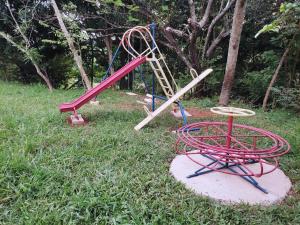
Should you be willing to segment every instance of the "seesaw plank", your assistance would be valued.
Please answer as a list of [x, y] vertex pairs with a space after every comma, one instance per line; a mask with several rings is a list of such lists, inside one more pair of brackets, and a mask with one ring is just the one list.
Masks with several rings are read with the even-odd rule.
[[212, 69], [208, 69], [203, 72], [197, 77], [193, 80], [187, 85], [176, 93], [173, 97], [169, 99], [163, 104], [159, 107], [153, 112], [152, 112], [142, 121], [137, 125], [133, 128], [137, 131], [139, 130], [147, 124], [157, 116], [171, 105], [183, 95], [187, 92], [202, 80], [209, 74], [213, 71]]

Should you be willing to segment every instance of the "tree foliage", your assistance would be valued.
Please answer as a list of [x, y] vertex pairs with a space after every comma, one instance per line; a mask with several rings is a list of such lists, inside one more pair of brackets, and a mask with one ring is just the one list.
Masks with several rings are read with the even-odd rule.
[[[205, 1], [179, 0], [175, 1], [145, 0], [63, 0], [56, 2], [64, 17], [64, 21], [82, 58], [84, 67], [90, 78], [95, 81], [99, 81], [104, 74], [109, 62], [109, 53], [114, 52], [122, 35], [127, 29], [136, 25], [145, 25], [154, 21], [157, 25], [156, 40], [165, 55], [168, 63], [180, 86], [184, 85], [190, 78], [187, 72], [187, 68], [196, 68], [199, 72], [207, 67], [212, 67], [215, 74], [207, 79], [197, 96], [211, 96], [220, 94], [225, 68], [235, 0], [211, 0]], [[232, 92], [230, 96], [256, 104], [261, 104], [268, 84], [286, 47], [291, 45], [291, 50], [283, 64], [271, 95], [273, 105], [282, 105], [279, 100], [288, 95], [293, 95], [299, 87], [299, 15], [299, 5], [298, 1], [248, 0]], [[75, 87], [80, 84], [79, 73], [73, 61], [65, 39], [54, 16], [54, 12], [47, 0], [13, 0], [14, 12], [18, 21], [24, 21], [20, 27], [30, 39], [30, 54], [41, 66], [47, 73], [54, 87], [59, 88]], [[0, 78], [7, 80], [17, 80], [28, 83], [33, 82], [40, 82], [34, 68], [14, 46], [6, 44], [5, 40], [0, 38], [0, 49], [2, 53], [0, 57]], [[5, 7], [0, 7], [0, 31], [9, 34], [19, 45], [24, 45], [20, 36], [11, 27], [12, 21]], [[114, 63], [114, 69], [119, 69], [129, 58], [125, 53], [121, 53]], [[24, 17], [35, 11], [35, 17], [25, 22]], [[278, 93], [274, 89], [279, 90], [287, 90]], [[145, 76], [150, 77], [150, 73]]]
[[[275, 32], [279, 34], [273, 39], [282, 45], [285, 49], [283, 54], [273, 75], [266, 92], [264, 97], [263, 104], [263, 108], [266, 109], [268, 100], [271, 93], [273, 89], [275, 96], [279, 99], [289, 99], [288, 103], [284, 106], [292, 106], [297, 109], [299, 109], [299, 100], [294, 93], [300, 93], [294, 90], [300, 89], [300, 84], [299, 82], [300, 74], [295, 71], [298, 62], [299, 57], [300, 45], [300, 3], [296, 2], [294, 3], [284, 3], [280, 5], [279, 11], [276, 15], [275, 19], [271, 23], [264, 26], [255, 36], [256, 37], [263, 33], [270, 32]], [[278, 78], [280, 70], [285, 60], [287, 65], [287, 60], [290, 55], [294, 58], [288, 61], [294, 61], [293, 69], [294, 71], [288, 71], [288, 67], [286, 70], [290, 75], [286, 78], [283, 79], [288, 81], [285, 86], [274, 88], [273, 87]], [[285, 101], [273, 99], [276, 101], [282, 103]], [[283, 90], [279, 93], [278, 90]]]

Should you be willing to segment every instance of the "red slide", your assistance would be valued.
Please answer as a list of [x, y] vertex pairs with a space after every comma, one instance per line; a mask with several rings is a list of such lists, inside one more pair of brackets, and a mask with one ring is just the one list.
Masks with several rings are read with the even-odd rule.
[[95, 97], [100, 93], [114, 84], [123, 77], [125, 76], [135, 68], [142, 64], [142, 63], [146, 62], [146, 57], [140, 57], [133, 60], [117, 71], [112, 75], [93, 88], [91, 89], [81, 96], [73, 101], [68, 103], [62, 103], [59, 107], [60, 112], [63, 112], [74, 111], [78, 109], [83, 105], [88, 102]]

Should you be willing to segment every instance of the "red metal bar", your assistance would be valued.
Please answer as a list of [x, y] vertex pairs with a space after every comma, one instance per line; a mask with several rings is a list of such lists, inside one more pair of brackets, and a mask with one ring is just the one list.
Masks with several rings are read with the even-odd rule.
[[[200, 122], [186, 125], [178, 130], [178, 138], [175, 145], [176, 153], [179, 154], [184, 154], [192, 161], [210, 170], [241, 176], [254, 176], [259, 177], [275, 170], [279, 166], [278, 157], [287, 153], [290, 149], [289, 143], [281, 137], [271, 132], [262, 129], [244, 125], [234, 124], [232, 119], [228, 119], [228, 123], [220, 122]], [[216, 168], [216, 164], [206, 164], [194, 156], [198, 154], [211, 156], [219, 162], [222, 163], [227, 163], [229, 167], [236, 165], [241, 167], [243, 169], [229, 170]], [[259, 169], [256, 173], [248, 165], [254, 163], [258, 163]], [[263, 139], [263, 144], [260, 144], [260, 139]], [[225, 131], [224, 127], [227, 127], [227, 132]], [[267, 167], [264, 165], [270, 165]]]
[[233, 116], [229, 116], [228, 119], [228, 129], [227, 133], [226, 146], [228, 148], [230, 148], [231, 142], [232, 129], [233, 123]]
[[84, 94], [78, 98], [71, 102], [61, 104], [59, 107], [60, 112], [64, 112], [73, 111], [79, 109], [80, 107], [88, 102], [95, 97], [100, 93], [108, 88], [114, 84], [123, 77], [125, 76], [135, 68], [142, 64], [142, 63], [146, 62], [146, 57], [140, 57], [133, 60], [117, 71], [112, 75], [93, 88], [88, 91]]

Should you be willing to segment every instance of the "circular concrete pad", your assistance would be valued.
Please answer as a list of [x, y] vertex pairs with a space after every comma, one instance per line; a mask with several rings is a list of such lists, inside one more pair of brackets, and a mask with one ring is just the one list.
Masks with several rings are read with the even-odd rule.
[[[262, 187], [268, 191], [267, 195], [240, 177], [238, 176], [225, 174], [220, 172], [213, 172], [190, 178], [186, 178], [202, 167], [192, 161], [185, 155], [179, 155], [171, 162], [170, 171], [175, 178], [177, 180], [185, 184], [185, 186], [193, 191], [197, 194], [203, 195], [222, 202], [226, 204], [246, 203], [252, 205], [256, 204], [265, 205], [270, 205], [278, 202], [284, 199], [291, 187], [291, 182], [287, 176], [279, 169], [277, 169], [273, 172], [265, 175], [259, 178], [254, 178], [259, 184]], [[206, 164], [212, 162], [205, 157], [194, 153], [193, 158], [201, 161]], [[252, 164], [248, 166], [254, 171], [259, 168], [257, 164]], [[267, 170], [268, 165], [265, 166]]]

